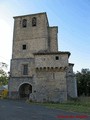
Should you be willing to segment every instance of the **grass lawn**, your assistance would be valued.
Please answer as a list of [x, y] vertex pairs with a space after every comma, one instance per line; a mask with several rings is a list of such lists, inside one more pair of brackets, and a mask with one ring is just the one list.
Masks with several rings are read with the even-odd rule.
[[89, 115], [90, 115], [90, 97], [83, 97], [79, 98], [79, 99], [75, 101], [73, 100], [63, 103], [36, 103], [47, 107], [49, 108], [60, 109], [62, 109], [63, 110], [76, 112], [85, 113]]
[[70, 103], [59, 103], [57, 104], [53, 103], [55, 104], [49, 103], [45, 103], [41, 104], [43, 105], [50, 108], [59, 109], [63, 109], [63, 110], [77, 112], [86, 113], [90, 115], [90, 104], [86, 103], [88, 104], [80, 103], [76, 104], [78, 103], [72, 103], [68, 102]]

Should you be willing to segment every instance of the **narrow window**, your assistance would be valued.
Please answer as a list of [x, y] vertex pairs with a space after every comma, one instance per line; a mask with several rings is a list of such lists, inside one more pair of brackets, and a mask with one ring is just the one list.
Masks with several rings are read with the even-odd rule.
[[22, 23], [22, 27], [27, 27], [27, 20], [25, 19], [23, 19]]
[[54, 57], [57, 59], [55, 60], [59, 60], [59, 56]]
[[26, 45], [22, 45], [22, 49], [25, 50], [26, 50]]
[[24, 64], [23, 67], [23, 75], [28, 75], [28, 64]]
[[36, 26], [36, 17], [33, 17], [32, 20], [32, 26]]

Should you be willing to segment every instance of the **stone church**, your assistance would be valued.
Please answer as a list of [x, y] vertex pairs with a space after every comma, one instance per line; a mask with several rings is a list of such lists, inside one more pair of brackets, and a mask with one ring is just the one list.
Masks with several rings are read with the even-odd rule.
[[40, 102], [51, 102], [49, 101], [57, 102], [61, 102], [65, 101], [70, 97], [74, 98], [77, 97], [77, 89], [75, 76], [73, 72], [73, 68], [74, 64], [73, 63], [69, 63], [70, 52], [66, 51], [58, 51], [58, 36], [57, 38], [58, 32], [58, 27], [56, 26], [49, 26], [48, 18], [46, 13], [44, 12], [45, 13], [40, 13], [27, 15], [19, 16], [14, 17], [14, 27], [13, 40], [12, 55], [10, 71], [9, 90], [9, 97], [13, 99], [28, 98], [33, 101]]

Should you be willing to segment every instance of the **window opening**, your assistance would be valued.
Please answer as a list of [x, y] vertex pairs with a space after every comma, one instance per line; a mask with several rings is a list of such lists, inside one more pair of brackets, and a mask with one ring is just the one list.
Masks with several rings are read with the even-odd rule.
[[56, 60], [59, 60], [59, 56], [56, 56]]
[[23, 67], [23, 75], [28, 75], [28, 64], [24, 64]]
[[23, 18], [22, 27], [27, 27], [27, 21], [28, 20], [24, 19]]
[[36, 17], [33, 17], [32, 20], [32, 26], [36, 26]]
[[26, 45], [22, 45], [22, 49], [25, 50], [26, 50]]

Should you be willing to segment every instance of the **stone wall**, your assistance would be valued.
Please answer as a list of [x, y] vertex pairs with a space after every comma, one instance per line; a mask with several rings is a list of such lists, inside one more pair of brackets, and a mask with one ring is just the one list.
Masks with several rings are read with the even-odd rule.
[[[67, 67], [68, 65], [68, 54], [56, 54], [58, 53], [54, 54], [49, 54], [48, 56], [47, 52], [45, 55], [35, 55], [35, 67], [38, 68], [43, 67], [41, 68], [47, 67], [51, 67], [49, 68], [54, 67], [52, 68], [59, 67], [57, 68], [63, 67]], [[56, 57], [58, 57], [58, 60], [56, 60]]]
[[[14, 29], [13, 42], [13, 55], [12, 53], [13, 58], [20, 58], [24, 57], [25, 58], [29, 57], [33, 57], [32, 53], [35, 52], [46, 50], [50, 49], [48, 47], [48, 21], [46, 16], [47, 15], [43, 13], [43, 14], [28, 15], [26, 16], [17, 17], [13, 18], [15, 19]], [[23, 28], [22, 25], [23, 18], [24, 19], [28, 20], [27, 21], [27, 27]], [[36, 17], [36, 26], [32, 26], [32, 18], [35, 17]], [[27, 49], [26, 51], [24, 50], [23, 52], [22, 47], [23, 44], [26, 44], [27, 45]], [[17, 46], [17, 50], [16, 48]]]
[[9, 97], [15, 99], [19, 99], [20, 98], [19, 95], [19, 89], [21, 85], [27, 83], [31, 85], [33, 89], [34, 83], [33, 78], [31, 77], [12, 77], [11, 79], [10, 77], [9, 84]]
[[45, 71], [36, 71], [36, 73], [34, 79], [35, 83], [35, 87], [34, 89], [35, 93], [33, 93], [34, 99], [36, 98], [36, 101], [41, 102], [50, 101], [59, 102], [67, 100], [67, 88], [66, 83], [66, 79], [65, 75], [66, 77], [66, 73], [64, 70], [63, 72], [59, 71], [56, 72], [55, 70], [55, 72], [51, 71], [47, 71], [43, 70]]
[[[36, 73], [34, 73], [35, 69], [34, 64], [34, 59], [30, 58], [25, 58], [27, 59], [20, 58], [22, 59], [12, 59], [11, 62], [11, 68], [10, 73], [11, 77], [28, 77], [26, 76], [31, 77]], [[28, 64], [28, 75], [27, 76], [23, 75], [23, 66], [24, 64]]]
[[53, 51], [56, 52], [58, 51], [58, 37], [57, 39], [58, 27], [56, 26], [52, 27], [49, 27], [49, 33], [50, 47], [50, 51], [53, 52]]
[[73, 98], [77, 97], [77, 83], [75, 75], [73, 72], [73, 66], [75, 65], [70, 63], [67, 70], [67, 90], [68, 96]]

